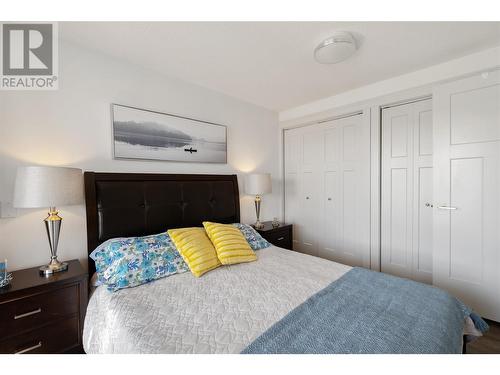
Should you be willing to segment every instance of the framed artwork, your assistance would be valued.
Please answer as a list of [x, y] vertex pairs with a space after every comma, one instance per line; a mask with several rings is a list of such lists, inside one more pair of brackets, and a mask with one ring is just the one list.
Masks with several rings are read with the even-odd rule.
[[216, 163], [227, 163], [227, 130], [226, 126], [179, 116], [122, 105], [112, 104], [112, 116], [114, 151], [114, 157], [118, 159], [140, 159], [185, 162]]

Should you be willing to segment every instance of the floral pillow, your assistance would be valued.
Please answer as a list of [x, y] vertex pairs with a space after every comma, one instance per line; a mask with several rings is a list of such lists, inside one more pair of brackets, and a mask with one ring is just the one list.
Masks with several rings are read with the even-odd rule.
[[178, 252], [170, 237], [166, 232], [160, 234], [141, 237], [117, 238], [106, 241], [93, 251], [89, 256], [95, 261], [98, 283], [107, 285], [108, 290], [113, 291], [136, 286], [171, 275], [188, 271], [188, 267]]
[[238, 223], [232, 224], [237, 227], [243, 234], [250, 246], [254, 250], [258, 250], [266, 248], [272, 245], [266, 240], [252, 227], [250, 225]]

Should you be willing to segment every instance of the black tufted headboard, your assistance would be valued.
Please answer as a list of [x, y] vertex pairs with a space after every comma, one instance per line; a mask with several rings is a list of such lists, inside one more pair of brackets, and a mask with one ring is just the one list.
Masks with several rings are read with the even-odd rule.
[[[202, 221], [211, 221], [223, 223], [240, 222], [239, 191], [238, 193], [237, 175], [152, 174], [118, 173], [106, 173], [84, 172], [87, 225], [88, 255], [100, 244], [111, 238], [149, 235], [166, 231], [167, 229], [202, 225]], [[96, 272], [94, 262], [89, 258], [89, 276]]]

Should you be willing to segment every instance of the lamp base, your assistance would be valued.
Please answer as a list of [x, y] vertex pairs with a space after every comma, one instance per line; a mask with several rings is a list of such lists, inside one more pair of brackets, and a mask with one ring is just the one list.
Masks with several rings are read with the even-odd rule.
[[40, 274], [44, 275], [45, 276], [49, 276], [55, 273], [60, 272], [67, 271], [68, 267], [68, 263], [66, 262], [60, 262], [56, 259], [52, 259], [50, 263], [47, 265], [42, 266], [39, 268]]
[[68, 269], [68, 265], [66, 262], [62, 262], [58, 261], [57, 256], [57, 249], [62, 219], [58, 214], [58, 212], [55, 207], [50, 207], [48, 217], [44, 220], [49, 241], [49, 244], [51, 252], [51, 260], [49, 264], [39, 268], [41, 275], [49, 276], [55, 273], [65, 271]]
[[253, 224], [254, 228], [259, 229], [263, 229], [264, 227], [264, 226], [260, 221], [260, 215], [261, 197], [258, 195], [256, 195], [255, 198], [256, 220], [256, 221], [254, 225]]

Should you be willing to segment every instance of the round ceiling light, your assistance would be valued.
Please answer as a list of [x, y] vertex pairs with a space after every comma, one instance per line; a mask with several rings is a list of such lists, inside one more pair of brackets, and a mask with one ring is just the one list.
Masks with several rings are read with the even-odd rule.
[[355, 38], [348, 32], [340, 31], [334, 33], [332, 36], [326, 39], [318, 45], [314, 51], [314, 56], [317, 62], [324, 64], [334, 64], [342, 61], [353, 55], [357, 48]]

